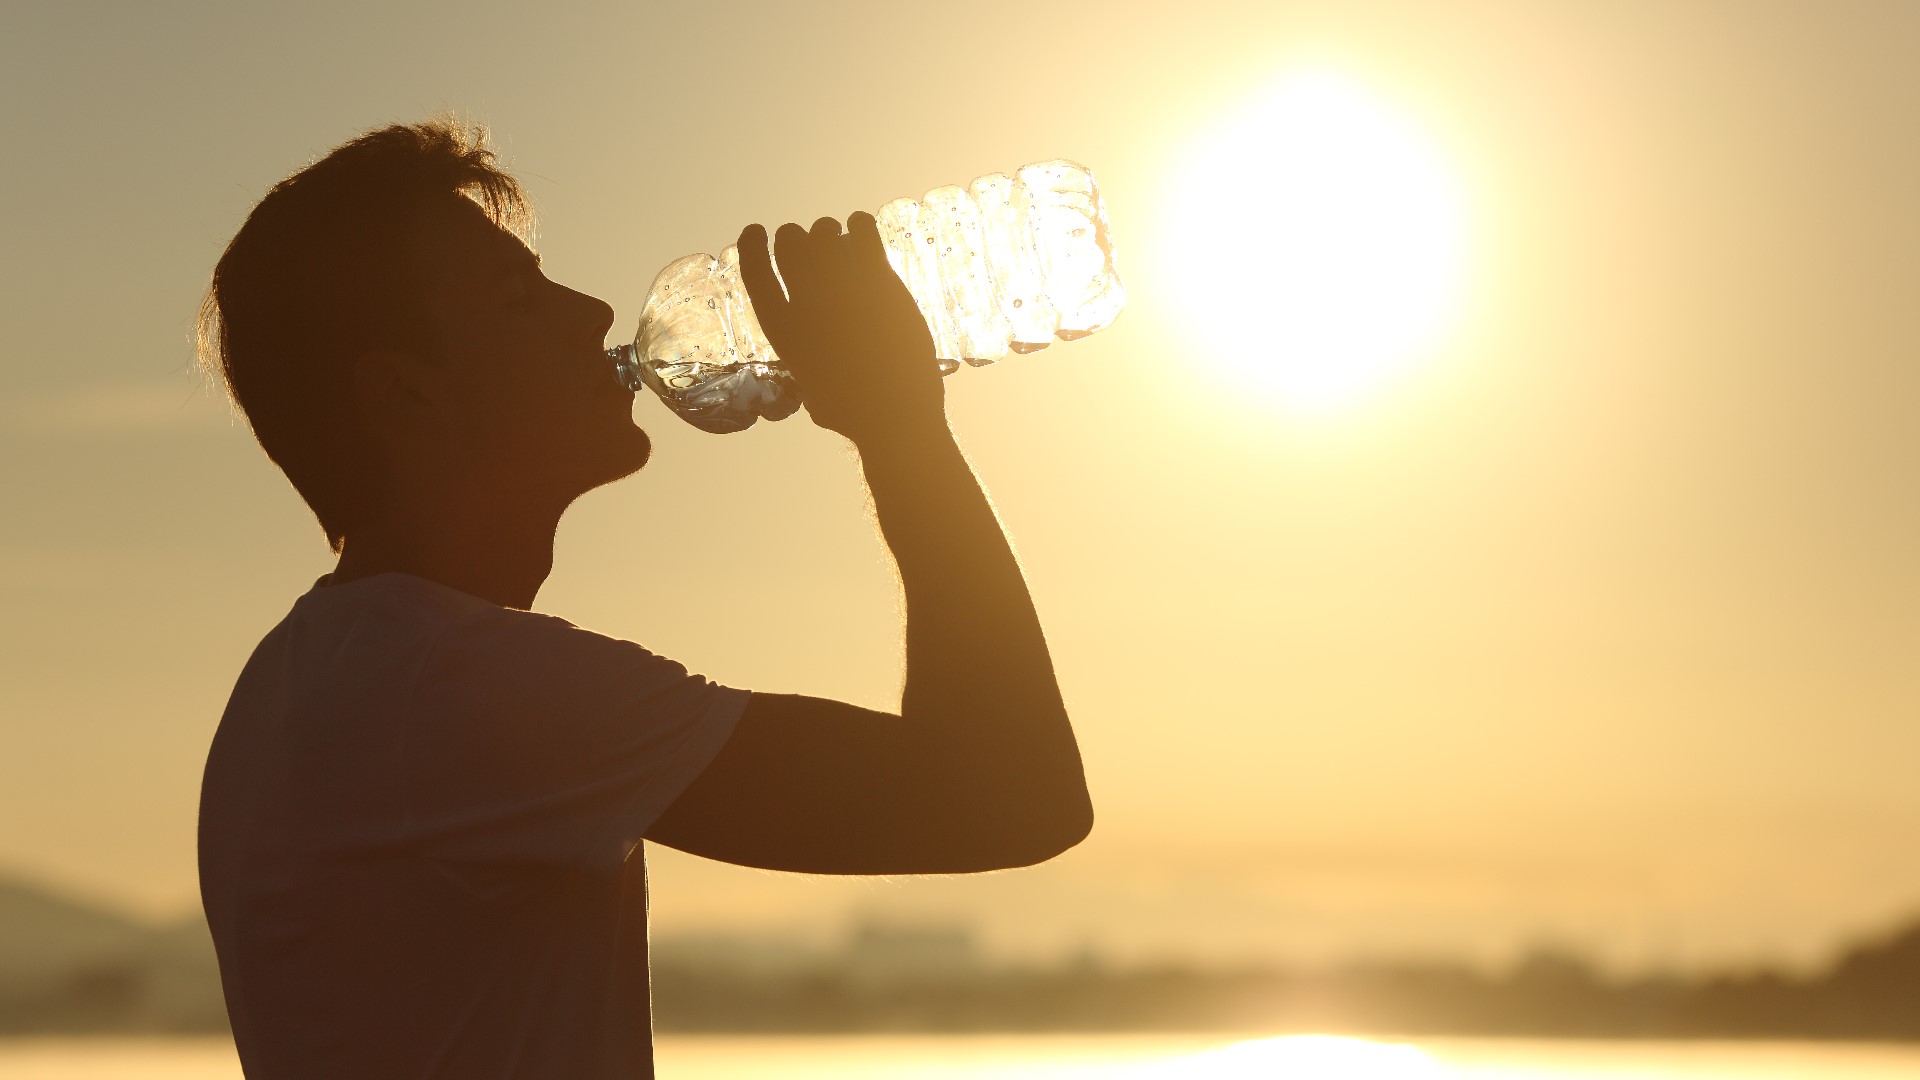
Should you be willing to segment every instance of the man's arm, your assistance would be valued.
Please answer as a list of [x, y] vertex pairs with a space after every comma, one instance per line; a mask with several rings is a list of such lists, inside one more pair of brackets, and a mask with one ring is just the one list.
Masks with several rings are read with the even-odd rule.
[[1092, 810], [1076, 745], [1030, 596], [1004, 533], [944, 420], [942, 390], [926, 328], [904, 287], [888, 267], [870, 216], [854, 215], [846, 238], [832, 219], [822, 219], [810, 235], [788, 225], [779, 235], [779, 256], [789, 298], [782, 304], [757, 228], [741, 237], [743, 276], [770, 340], [800, 378], [814, 422], [847, 435], [858, 449], [882, 534], [898, 568], [906, 599], [907, 674], [899, 716], [816, 698], [754, 694], [725, 748], [647, 833], [649, 839], [704, 856], [759, 867], [822, 873], [957, 873], [1042, 862], [1077, 843], [1091, 828]]

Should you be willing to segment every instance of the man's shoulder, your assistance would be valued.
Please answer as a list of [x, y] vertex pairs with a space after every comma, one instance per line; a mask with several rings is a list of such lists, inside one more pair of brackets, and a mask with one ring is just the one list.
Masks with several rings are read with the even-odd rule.
[[525, 639], [551, 636], [572, 624], [553, 616], [510, 608], [419, 576], [398, 572], [389, 572], [339, 583], [321, 577], [309, 591], [298, 598], [287, 615], [262, 644], [266, 645], [279, 635], [288, 645], [329, 649], [337, 642], [353, 654], [371, 652], [390, 655], [430, 649], [442, 638], [452, 635], [481, 640], [505, 637]]
[[447, 634], [468, 623], [515, 622], [515, 612], [412, 575], [389, 573], [332, 585], [323, 577], [295, 601], [283, 617], [258, 642], [238, 675], [224, 718], [229, 721], [259, 714], [294, 715], [345, 707], [340, 699], [351, 698], [356, 709], [375, 696], [399, 697]]
[[491, 613], [508, 613], [512, 611], [492, 602], [429, 579], [405, 572], [391, 571], [345, 581], [335, 581], [331, 574], [320, 577], [308, 591], [296, 600], [291, 614], [311, 619], [348, 618], [358, 617], [368, 612], [416, 612], [426, 615], [454, 618]]
[[558, 615], [503, 606], [421, 577], [395, 572], [334, 584], [318, 581], [262, 644], [249, 668], [261, 670], [275, 684], [289, 678], [323, 680], [338, 693], [355, 684], [370, 690], [378, 685], [413, 703], [413, 710], [465, 715], [538, 702], [628, 701], [691, 684], [711, 685], [676, 662], [634, 641], [589, 629]]

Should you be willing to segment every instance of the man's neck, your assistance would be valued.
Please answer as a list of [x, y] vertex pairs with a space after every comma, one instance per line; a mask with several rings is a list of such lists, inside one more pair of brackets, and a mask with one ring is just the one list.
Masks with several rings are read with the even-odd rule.
[[510, 608], [530, 609], [552, 566], [554, 539], [561, 510], [530, 513], [495, 507], [464, 513], [449, 513], [446, 507], [436, 507], [432, 513], [420, 511], [383, 517], [349, 533], [329, 584], [338, 584], [386, 572], [406, 572]]

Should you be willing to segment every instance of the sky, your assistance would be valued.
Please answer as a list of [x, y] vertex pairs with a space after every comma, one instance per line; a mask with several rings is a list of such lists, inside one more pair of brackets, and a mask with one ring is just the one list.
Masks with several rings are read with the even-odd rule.
[[[1130, 303], [1096, 336], [949, 379], [951, 422], [1020, 553], [1079, 733], [1099, 819], [1093, 838], [1043, 868], [962, 879], [833, 880], [748, 871], [652, 850], [655, 931], [807, 932], [862, 914], [974, 922], [993, 948], [1028, 954], [1092, 947], [1118, 957], [1507, 957], [1542, 944], [1573, 944], [1625, 968], [1818, 959], [1842, 941], [1920, 914], [1920, 784], [1920, 363], [1920, 142], [1920, 8], [1902, 2], [1326, 3], [839, 5], [14, 3], [0, 39], [0, 203], [11, 211], [0, 281], [0, 821], [0, 869], [163, 916], [195, 909], [194, 818], [200, 767], [226, 697], [251, 647], [332, 562], [312, 516], [193, 367], [192, 316], [221, 249], [268, 186], [364, 129], [451, 109], [483, 123], [536, 202], [548, 275], [613, 303], [624, 341], [656, 270], [685, 253], [720, 250], [748, 222], [812, 221], [1049, 157], [1071, 157], [1099, 176]], [[640, 643], [729, 684], [890, 706], [900, 679], [898, 596], [849, 450], [802, 418], [709, 436], [640, 399], [654, 463], [570, 510], [538, 608]], [[1272, 228], [1317, 162], [1254, 106], [1306, 72], [1341, 88], [1417, 150], [1459, 241], [1443, 261], [1447, 317], [1388, 374], [1333, 406], [1305, 407], [1270, 372], [1311, 278]], [[1361, 292], [1353, 333], [1409, 319], [1405, 296]], [[1385, 280], [1402, 264], [1389, 240], [1372, 265]], [[1409, 174], [1386, 159], [1355, 190]], [[1249, 168], [1209, 170], [1224, 146]]]

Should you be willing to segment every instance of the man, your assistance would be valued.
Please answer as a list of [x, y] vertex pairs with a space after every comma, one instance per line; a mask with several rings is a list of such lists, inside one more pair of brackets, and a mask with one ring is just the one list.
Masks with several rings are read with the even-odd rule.
[[207, 759], [200, 820], [201, 886], [242, 1062], [250, 1077], [589, 1078], [652, 1076], [642, 838], [742, 866], [837, 874], [963, 873], [1034, 864], [1077, 844], [1093, 820], [1077, 750], [1038, 622], [1011, 551], [947, 426], [930, 337], [866, 215], [780, 228], [774, 238], [784, 293], [758, 225], [741, 233], [743, 277], [770, 341], [799, 378], [814, 422], [853, 443], [906, 596], [906, 680], [898, 713], [718, 686], [645, 649], [530, 610], [550, 568], [556, 523], [576, 496], [641, 469], [651, 450], [602, 351], [613, 317], [608, 305], [548, 280], [523, 240], [525, 199], [470, 128], [439, 122], [370, 132], [277, 186], [255, 208], [220, 260], [202, 314], [202, 346], [268, 453], [312, 507], [339, 561], [263, 640], [241, 674]]

